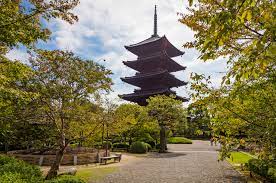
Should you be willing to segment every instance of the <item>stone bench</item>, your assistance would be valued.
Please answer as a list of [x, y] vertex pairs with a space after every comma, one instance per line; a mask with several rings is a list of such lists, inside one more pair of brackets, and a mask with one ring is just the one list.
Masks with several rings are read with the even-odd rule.
[[120, 154], [117, 154], [113, 155], [105, 157], [100, 157], [100, 164], [105, 164], [106, 165], [108, 160], [110, 160], [114, 159], [114, 162], [118, 161], [119, 163], [121, 161], [122, 155]]

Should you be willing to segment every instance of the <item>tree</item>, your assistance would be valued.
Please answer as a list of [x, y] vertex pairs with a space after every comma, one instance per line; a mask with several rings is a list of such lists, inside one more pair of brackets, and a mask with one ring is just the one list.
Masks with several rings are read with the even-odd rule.
[[180, 21], [195, 31], [195, 40], [184, 45], [186, 48], [195, 48], [200, 51], [200, 57], [203, 61], [214, 60], [219, 57], [223, 57], [228, 60], [228, 70], [219, 89], [211, 86], [210, 77], [206, 77], [195, 73], [191, 76], [192, 82], [191, 87], [194, 92], [191, 97], [193, 100], [193, 107], [199, 109], [206, 109], [211, 121], [210, 125], [212, 132], [222, 144], [222, 159], [228, 156], [228, 152], [235, 146], [248, 144], [256, 150], [260, 150], [260, 157], [267, 159], [275, 159], [275, 132], [275, 103], [275, 78], [276, 74], [275, 69], [275, 50], [276, 45], [275, 38], [275, 2], [268, 0], [256, 1], [258, 0], [246, 0], [236, 1], [232, 0], [208, 1], [202, 1], [194, 2], [190, 0], [189, 14], [183, 15]]
[[162, 153], [166, 152], [166, 129], [170, 129], [174, 127], [178, 121], [183, 120], [181, 119], [186, 118], [184, 110], [181, 101], [177, 100], [174, 99], [174, 95], [169, 97], [164, 95], [158, 95], [154, 97], [150, 97], [147, 101], [148, 102], [147, 109], [149, 114], [152, 118], [158, 122], [160, 129], [160, 151], [158, 152]]
[[73, 8], [79, 3], [79, 0], [42, 0], [38, 1], [30, 0], [5, 0], [0, 2], [0, 29], [1, 33], [0, 38], [0, 54], [5, 54], [9, 48], [12, 48], [20, 43], [26, 46], [33, 46], [33, 42], [34, 43], [39, 40], [47, 40], [51, 34], [50, 30], [44, 27], [44, 23], [56, 18], [60, 18], [72, 24], [73, 23], [78, 20], [76, 16], [69, 11]]
[[30, 61], [35, 72], [32, 89], [40, 94], [36, 101], [38, 105], [36, 107], [37, 113], [40, 113], [38, 120], [41, 124], [48, 123], [53, 125], [57, 132], [57, 151], [56, 158], [49, 171], [46, 178], [51, 179], [57, 175], [57, 171], [65, 150], [69, 143], [71, 142], [91, 136], [99, 126], [99, 123], [97, 123], [94, 111], [96, 107], [92, 102], [93, 97], [100, 91], [104, 90], [108, 91], [110, 90], [111, 80], [109, 77], [112, 71], [107, 70], [102, 66], [90, 60], [84, 60], [76, 56], [71, 52], [66, 52], [57, 50], [49, 51], [38, 50], [37, 53]]
[[0, 55], [0, 61], [1, 59], [0, 66], [0, 137], [4, 139], [4, 143], [6, 147], [5, 150], [8, 151], [8, 144], [10, 143], [12, 132], [11, 128], [15, 126], [20, 120], [19, 119], [18, 110], [24, 108], [24, 106], [28, 104], [31, 100], [37, 96], [37, 93], [29, 91], [26, 88], [28, 82], [33, 75], [34, 74], [31, 68], [23, 64], [18, 61], [13, 62]]
[[275, 111], [276, 107], [275, 92], [276, 87], [274, 78], [259, 80], [249, 84], [244, 82], [242, 85], [235, 83], [232, 87], [225, 86], [215, 90], [211, 85], [210, 81], [203, 76], [196, 74], [192, 76], [193, 81], [191, 85], [193, 90], [197, 92], [192, 96], [195, 100], [193, 103], [193, 107], [199, 109], [206, 108], [211, 119], [209, 126], [212, 130], [213, 135], [219, 140], [222, 145], [221, 158], [222, 159], [229, 156], [229, 152], [234, 148], [240, 146], [245, 146], [252, 147], [254, 151], [258, 151], [260, 158], [267, 159], [275, 158], [275, 143], [276, 135], [275, 137], [276, 120]]
[[204, 61], [213, 60], [219, 57], [227, 57], [230, 68], [225, 78], [225, 81], [230, 82], [230, 78], [234, 78], [238, 81], [243, 79], [256, 78], [264, 76], [269, 72], [275, 72], [275, 66], [276, 34], [275, 29], [276, 25], [275, 21], [275, 2], [268, 0], [264, 0], [260, 1], [256, 0], [242, 0], [238, 1], [232, 0], [201, 1], [195, 2], [193, 7], [193, 0], [189, 0], [191, 6], [188, 8], [189, 14], [182, 14], [182, 17], [179, 21], [192, 29], [195, 33], [195, 40], [184, 44], [185, 48], [195, 48], [200, 51], [200, 58]]
[[[26, 85], [33, 76], [33, 70], [19, 61], [12, 62], [4, 56], [9, 50], [19, 45], [23, 45], [32, 48], [38, 40], [47, 40], [49, 37], [51, 32], [45, 27], [44, 22], [48, 22], [56, 18], [60, 18], [70, 23], [77, 21], [77, 17], [69, 11], [78, 4], [79, 0], [43, 0], [39, 1], [27, 0], [5, 0], [0, 2], [0, 61], [0, 134], [1, 138], [5, 139], [6, 149], [7, 150], [8, 142], [12, 133], [11, 127], [15, 127], [18, 123], [22, 123], [26, 116], [22, 117], [22, 109], [35, 98], [37, 94], [26, 90]], [[28, 116], [29, 118], [33, 116]]]

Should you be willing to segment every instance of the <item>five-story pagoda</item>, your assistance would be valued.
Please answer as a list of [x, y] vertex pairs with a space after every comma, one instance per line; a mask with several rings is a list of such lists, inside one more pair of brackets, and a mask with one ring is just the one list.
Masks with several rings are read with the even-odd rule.
[[187, 99], [176, 95], [176, 93], [177, 92], [171, 90], [172, 87], [178, 87], [188, 84], [180, 80], [170, 73], [183, 70], [187, 67], [184, 67], [175, 62], [172, 58], [178, 56], [185, 54], [172, 45], [165, 36], [161, 37], [157, 34], [157, 18], [156, 7], [155, 5], [154, 22], [154, 34], [149, 38], [141, 42], [124, 47], [129, 51], [138, 56], [138, 59], [133, 61], [122, 61], [125, 65], [139, 72], [134, 75], [136, 76], [121, 78], [121, 80], [129, 84], [139, 87], [141, 89], [134, 90], [134, 93], [129, 94], [119, 95], [122, 99], [133, 102], [143, 106], [147, 104], [146, 100], [151, 96], [162, 94], [168, 95], [173, 94], [177, 96], [176, 99], [183, 101], [188, 101]]

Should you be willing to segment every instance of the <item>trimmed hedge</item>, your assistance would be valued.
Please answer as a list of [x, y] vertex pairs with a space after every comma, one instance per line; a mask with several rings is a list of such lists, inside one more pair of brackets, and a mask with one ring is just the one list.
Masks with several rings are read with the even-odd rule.
[[104, 141], [102, 145], [102, 142], [98, 142], [94, 143], [94, 147], [97, 148], [101, 148], [105, 149], [107, 146], [109, 150], [112, 146], [112, 144], [109, 140], [108, 142]]
[[182, 137], [171, 137], [169, 138], [168, 139], [168, 144], [192, 144], [192, 141], [189, 139]]
[[68, 175], [64, 175], [62, 176], [55, 178], [57, 179], [48, 180], [44, 183], [85, 183], [85, 181], [77, 177]]
[[135, 153], [146, 153], [148, 150], [147, 145], [143, 142], [139, 141], [135, 141], [137, 142], [132, 143], [130, 147], [130, 152]]
[[129, 144], [125, 143], [115, 143], [111, 146], [115, 149], [118, 148], [123, 148], [128, 149], [129, 148]]
[[246, 165], [250, 171], [251, 171], [259, 175], [272, 181], [272, 182], [276, 182], [276, 165], [271, 162], [267, 162], [262, 160], [256, 159], [250, 159]]

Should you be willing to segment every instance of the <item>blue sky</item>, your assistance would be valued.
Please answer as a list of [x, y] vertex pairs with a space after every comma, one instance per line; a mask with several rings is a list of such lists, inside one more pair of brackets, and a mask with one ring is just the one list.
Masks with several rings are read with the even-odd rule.
[[[221, 80], [222, 74], [218, 73], [226, 71], [226, 64], [224, 59], [220, 59], [204, 63], [198, 59], [199, 53], [193, 49], [184, 49], [182, 46], [185, 42], [193, 40], [193, 32], [186, 26], [178, 22], [177, 12], [185, 13], [188, 5], [186, 1], [180, 0], [141, 0], [137, 1], [133, 0], [118, 0], [114, 1], [108, 0], [80, 0], [80, 4], [72, 11], [79, 17], [79, 21], [73, 25], [71, 25], [61, 20], [54, 20], [48, 23], [48, 26], [52, 32], [51, 40], [45, 43], [41, 42], [38, 43], [39, 47], [46, 49], [60, 49], [73, 51], [77, 55], [87, 59], [91, 59], [105, 65], [109, 69], [114, 73], [112, 77], [114, 84], [113, 91], [107, 96], [116, 101], [121, 102], [118, 97], [118, 94], [131, 93], [135, 88], [121, 81], [119, 77], [130, 76], [136, 72], [128, 68], [122, 64], [122, 60], [133, 60], [137, 57], [129, 52], [123, 47], [143, 40], [151, 36], [153, 32], [153, 21], [154, 5], [157, 4], [158, 18], [158, 34], [161, 36], [166, 35], [170, 42], [186, 53], [182, 57], [174, 58], [178, 63], [188, 67], [185, 71], [174, 73], [177, 77], [183, 80], [188, 81], [191, 72], [203, 73], [207, 75], [211, 75], [214, 86], [218, 86]], [[7, 56], [12, 59], [18, 59], [27, 62], [28, 56], [23, 48], [19, 48], [10, 51]], [[183, 87], [175, 89], [179, 95], [188, 97], [189, 87]], [[104, 63], [103, 59], [107, 60]]]

